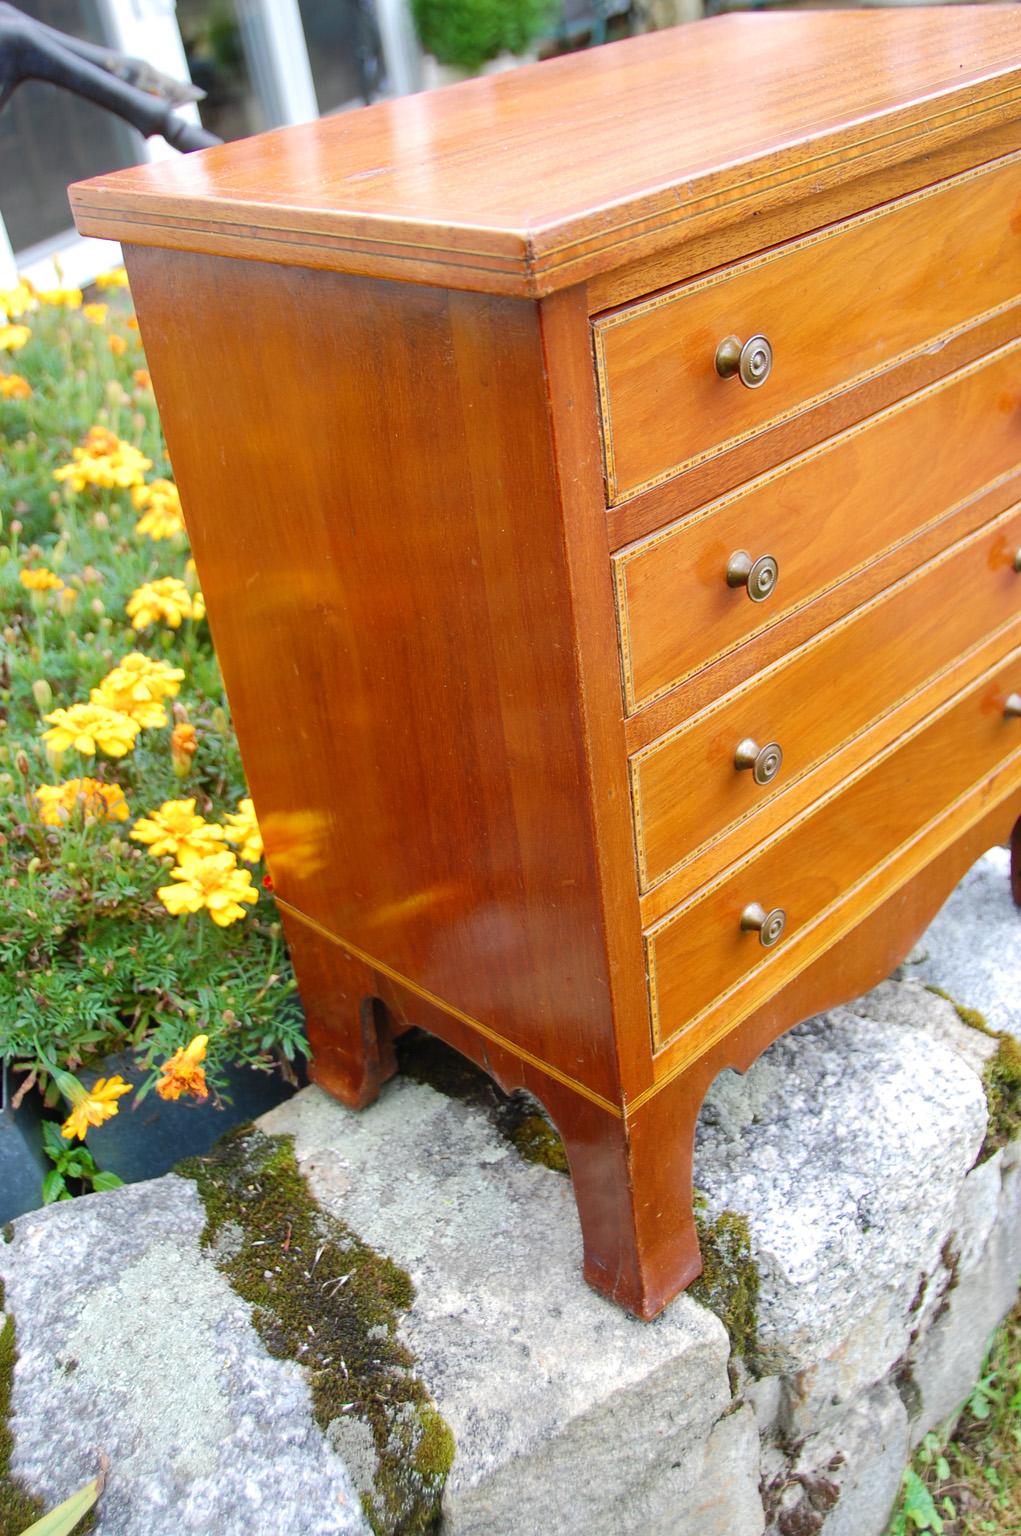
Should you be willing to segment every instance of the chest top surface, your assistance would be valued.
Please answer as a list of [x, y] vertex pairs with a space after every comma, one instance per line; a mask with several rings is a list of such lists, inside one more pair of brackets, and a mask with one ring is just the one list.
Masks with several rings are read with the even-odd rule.
[[1021, 116], [1021, 7], [991, 6], [725, 16], [421, 94], [94, 179], [70, 189], [79, 230], [124, 241], [524, 295], [549, 292], [626, 261], [654, 239], [669, 240], [705, 213], [731, 207], [747, 214], [806, 193], [806, 177], [836, 182], [972, 134], [978, 124]]

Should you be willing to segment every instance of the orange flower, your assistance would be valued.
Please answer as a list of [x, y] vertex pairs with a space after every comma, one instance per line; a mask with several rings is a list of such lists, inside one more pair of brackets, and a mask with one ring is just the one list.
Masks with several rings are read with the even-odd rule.
[[171, 755], [175, 775], [183, 780], [190, 771], [192, 759], [196, 753], [198, 744], [196, 728], [188, 722], [180, 722], [174, 726], [171, 735]]
[[24, 377], [15, 373], [0, 373], [0, 399], [24, 400], [30, 397], [33, 389]]
[[107, 343], [109, 350], [114, 357], [118, 358], [123, 356], [128, 351], [128, 344], [125, 338], [116, 333], [110, 333], [107, 338]]
[[115, 1100], [131, 1091], [131, 1087], [119, 1075], [98, 1079], [88, 1091], [75, 1079], [61, 1073], [60, 1078], [62, 1090], [66, 1087], [66, 1095], [72, 1102], [71, 1112], [61, 1128], [61, 1134], [69, 1140], [75, 1137], [84, 1140], [90, 1126], [97, 1126], [117, 1115], [119, 1106]]
[[148, 370], [143, 368], [133, 370], [132, 380], [136, 390], [152, 392], [152, 381]]
[[205, 1059], [208, 1037], [201, 1034], [194, 1037], [187, 1047], [178, 1049], [159, 1069], [162, 1075], [156, 1085], [156, 1093], [165, 1100], [176, 1100], [186, 1093], [198, 1099], [207, 1098], [208, 1092], [204, 1069], [200, 1063]]

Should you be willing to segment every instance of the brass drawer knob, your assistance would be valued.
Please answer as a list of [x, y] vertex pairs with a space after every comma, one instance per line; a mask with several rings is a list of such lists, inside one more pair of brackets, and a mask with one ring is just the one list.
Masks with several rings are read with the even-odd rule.
[[767, 949], [776, 944], [784, 933], [787, 920], [785, 911], [779, 907], [767, 912], [760, 903], [751, 903], [743, 911], [740, 924], [742, 931], [758, 933], [760, 944]]
[[1013, 568], [1016, 573], [1021, 573], [1021, 547], [1015, 553], [1013, 559]]
[[777, 742], [771, 742], [760, 748], [754, 740], [747, 738], [738, 743], [733, 763], [738, 770], [751, 770], [754, 782], [759, 785], [768, 785], [779, 775], [783, 762], [783, 750]]
[[751, 337], [743, 344], [737, 336], [729, 336], [720, 343], [716, 351], [715, 364], [717, 373], [725, 380], [736, 375], [744, 386], [750, 389], [761, 387], [769, 377], [773, 366], [773, 351], [769, 341], [764, 335], [758, 334]]
[[1021, 693], [1011, 693], [1005, 701], [1004, 714], [1005, 718], [1010, 719], [1021, 719]]
[[753, 561], [747, 551], [741, 550], [731, 555], [727, 565], [726, 576], [728, 585], [733, 588], [744, 587], [750, 599], [755, 602], [761, 602], [770, 597], [777, 583], [779, 572], [778, 562], [772, 555], [763, 555]]

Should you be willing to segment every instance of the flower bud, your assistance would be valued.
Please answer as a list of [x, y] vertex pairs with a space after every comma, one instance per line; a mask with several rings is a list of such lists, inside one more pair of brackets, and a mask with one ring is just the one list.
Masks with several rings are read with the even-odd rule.
[[217, 733], [224, 736], [229, 735], [229, 721], [225, 710], [218, 705], [212, 712], [211, 719], [212, 724]]
[[74, 587], [65, 586], [58, 592], [56, 600], [58, 609], [63, 617], [68, 617], [73, 610], [77, 599], [77, 592]]
[[105, 611], [105, 606], [102, 600], [98, 598], [93, 598], [90, 604], [91, 611], [97, 615], [102, 615]]
[[17, 770], [23, 778], [28, 779], [30, 775], [30, 764], [27, 755], [23, 749], [19, 749], [15, 756], [14, 762]]
[[53, 696], [51, 686], [45, 678], [37, 678], [32, 685], [32, 693], [39, 713], [44, 714], [52, 708]]

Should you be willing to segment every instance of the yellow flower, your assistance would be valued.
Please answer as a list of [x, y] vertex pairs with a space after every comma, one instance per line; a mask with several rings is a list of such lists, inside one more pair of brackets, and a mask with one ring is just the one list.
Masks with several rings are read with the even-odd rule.
[[245, 915], [241, 902], [254, 903], [258, 900], [258, 892], [252, 888], [250, 871], [238, 869], [235, 854], [225, 850], [177, 865], [171, 872], [174, 883], [157, 889], [158, 898], [173, 916], [207, 910], [214, 923], [225, 928]]
[[32, 394], [32, 388], [24, 377], [15, 373], [0, 373], [0, 399], [9, 399], [20, 400], [29, 398]]
[[228, 842], [238, 845], [238, 857], [246, 862], [257, 863], [263, 855], [263, 843], [254, 810], [252, 798], [244, 798], [239, 801], [237, 813], [231, 813], [225, 816], [225, 834]]
[[83, 304], [81, 312], [83, 316], [93, 324], [102, 325], [105, 321], [110, 307], [107, 303], [94, 302]]
[[13, 289], [0, 290], [0, 312], [9, 321], [19, 320], [24, 314], [38, 309], [38, 302], [31, 285], [26, 279], [21, 278]]
[[158, 728], [167, 725], [167, 716], [161, 700], [177, 695], [184, 671], [160, 660], [155, 660], [139, 652], [131, 652], [89, 693], [92, 702], [129, 715], [144, 728]]
[[0, 351], [16, 351], [23, 347], [31, 337], [31, 331], [28, 326], [21, 324], [1, 324], [0, 329]]
[[80, 808], [85, 825], [101, 821], [125, 821], [130, 814], [128, 805], [120, 786], [103, 783], [93, 778], [78, 778], [56, 785], [42, 785], [33, 792], [40, 808], [39, 813], [42, 824], [57, 827], [65, 825]]
[[150, 853], [157, 857], [171, 855], [181, 864], [195, 858], [223, 852], [224, 828], [207, 822], [195, 812], [195, 798], [189, 799], [165, 802], [149, 817], [137, 820], [129, 835], [134, 840], [147, 845]]
[[51, 306], [78, 309], [82, 304], [82, 291], [79, 287], [59, 286], [48, 290], [37, 290], [36, 296], [40, 303]]
[[128, 277], [124, 266], [118, 266], [110, 271], [99, 274], [95, 280], [96, 286], [102, 290], [122, 289], [128, 287]]
[[185, 779], [190, 771], [193, 758], [197, 750], [198, 742], [196, 728], [186, 720], [176, 724], [172, 732], [170, 744], [172, 763], [177, 779]]
[[131, 494], [133, 503], [137, 510], [146, 509], [134, 528], [137, 534], [149, 536], [155, 540], [170, 538], [185, 531], [185, 527], [178, 490], [174, 483], [165, 479], [156, 479], [148, 484], [135, 487]]
[[86, 755], [93, 755], [97, 748], [112, 757], [121, 757], [133, 750], [140, 727], [129, 715], [90, 702], [75, 704], [69, 709], [59, 708], [43, 717], [53, 727], [42, 735], [53, 752], [62, 752], [71, 747]]
[[126, 611], [135, 629], [139, 631], [161, 620], [174, 629], [179, 628], [182, 620], [203, 617], [204, 607], [197, 612], [197, 601], [188, 591], [183, 581], [176, 577], [164, 577], [144, 584], [133, 592], [126, 605]]
[[125, 489], [143, 484], [145, 472], [152, 467], [152, 461], [108, 429], [101, 426], [92, 426], [81, 445], [73, 448], [71, 462], [53, 470], [53, 477], [59, 482], [69, 482], [74, 492], [81, 492], [87, 486], [109, 489]]
[[22, 586], [30, 591], [61, 590], [64, 585], [63, 579], [44, 567], [22, 569], [19, 575], [19, 580]]
[[71, 1112], [61, 1128], [62, 1135], [69, 1140], [77, 1137], [84, 1140], [90, 1126], [97, 1126], [117, 1115], [119, 1108], [116, 1100], [131, 1091], [131, 1085], [127, 1084], [119, 1074], [107, 1078], [99, 1078], [90, 1090], [86, 1090], [76, 1079], [69, 1079], [75, 1085], [69, 1091], [73, 1101]]
[[159, 1069], [162, 1075], [156, 1086], [157, 1095], [166, 1100], [176, 1100], [186, 1093], [200, 1099], [208, 1097], [204, 1068], [199, 1064], [205, 1059], [208, 1037], [201, 1034], [194, 1037], [187, 1047], [178, 1049]]

